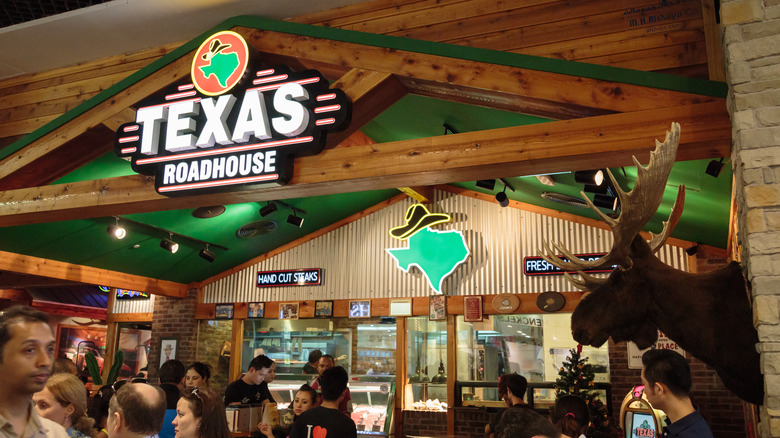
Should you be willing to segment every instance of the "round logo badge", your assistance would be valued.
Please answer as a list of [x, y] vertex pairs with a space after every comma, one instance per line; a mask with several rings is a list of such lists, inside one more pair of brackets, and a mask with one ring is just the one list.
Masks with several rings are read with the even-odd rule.
[[191, 68], [191, 77], [194, 85], [200, 93], [210, 96], [220, 95], [229, 91], [238, 84], [248, 67], [249, 53], [248, 45], [240, 35], [232, 31], [221, 31], [207, 38], [196, 51]]

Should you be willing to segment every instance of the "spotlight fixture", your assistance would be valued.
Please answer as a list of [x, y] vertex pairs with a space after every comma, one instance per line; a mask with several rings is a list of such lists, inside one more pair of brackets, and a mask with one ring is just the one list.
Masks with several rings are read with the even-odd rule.
[[584, 190], [586, 193], [590, 193], [606, 195], [612, 195], [611, 190], [609, 184], [596, 185], [592, 184], [587, 184], [587, 182], [584, 186]]
[[590, 170], [586, 171], [574, 171], [575, 182], [582, 184], [591, 184], [599, 186], [603, 183], [604, 179], [604, 174], [602, 170]]
[[711, 160], [707, 166], [705, 173], [713, 177], [718, 177], [723, 167], [723, 157], [719, 161]]
[[107, 230], [108, 234], [119, 240], [123, 239], [127, 235], [126, 229], [118, 224], [118, 218], [115, 218], [115, 225], [108, 225]]
[[303, 222], [304, 218], [297, 216], [296, 215], [294, 210], [293, 214], [289, 215], [287, 219], [288, 223], [298, 227], [302, 227]]
[[179, 244], [173, 241], [172, 239], [172, 235], [171, 234], [169, 239], [163, 238], [160, 243], [160, 246], [164, 249], [172, 253], [176, 253], [177, 252], [179, 248]]
[[697, 242], [696, 244], [686, 249], [685, 250], [686, 254], [690, 256], [691, 256], [695, 255], [698, 251], [699, 247], [699, 245]]
[[209, 248], [208, 243], [205, 248], [204, 248], [199, 252], [199, 256], [209, 262], [213, 262], [214, 261], [216, 256], [213, 252], [208, 249]]
[[265, 217], [276, 211], [277, 211], [278, 208], [276, 204], [272, 201], [270, 201], [263, 207], [259, 210], [259, 215], [260, 213], [261, 217]]
[[503, 191], [496, 194], [495, 198], [498, 203], [501, 207], [506, 207], [509, 205], [509, 201], [507, 196], [505, 192], [506, 192], [506, 186], [505, 186]]
[[601, 208], [608, 209], [613, 211], [617, 208], [618, 198], [606, 195], [598, 194], [594, 194], [593, 204]]
[[476, 181], [476, 186], [480, 188], [485, 189], [489, 191], [493, 191], [495, 187], [495, 179], [489, 179], [485, 180], [480, 180]]

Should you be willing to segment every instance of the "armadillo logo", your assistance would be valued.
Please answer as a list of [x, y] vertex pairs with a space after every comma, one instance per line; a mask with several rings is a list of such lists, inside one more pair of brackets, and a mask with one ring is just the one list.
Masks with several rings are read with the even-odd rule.
[[192, 59], [190, 81], [181, 81], [138, 103], [135, 121], [120, 126], [116, 135], [115, 152], [119, 157], [129, 159], [135, 172], [155, 176], [155, 186], [158, 193], [171, 196], [249, 189], [262, 184], [284, 185], [291, 179], [294, 156], [318, 154], [326, 144], [326, 133], [346, 129], [351, 119], [351, 102], [342, 90], [329, 88], [328, 80], [316, 70], [296, 72], [285, 66], [262, 65], [258, 52], [252, 52], [242, 37], [235, 32], [223, 31], [204, 40]]

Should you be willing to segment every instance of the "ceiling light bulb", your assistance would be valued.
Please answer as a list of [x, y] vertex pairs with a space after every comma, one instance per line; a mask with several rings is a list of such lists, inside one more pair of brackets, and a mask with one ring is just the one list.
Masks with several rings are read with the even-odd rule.
[[207, 248], [204, 248], [199, 252], [199, 256], [209, 262], [213, 262], [215, 259], [215, 254]]
[[599, 186], [603, 183], [604, 179], [604, 174], [602, 170], [599, 170], [595, 173], [594, 178], [595, 185]]
[[259, 210], [259, 214], [263, 217], [267, 216], [272, 213], [276, 211], [278, 207], [277, 206], [274, 202], [269, 202], [268, 204], [263, 207]]
[[122, 239], [127, 236], [125, 235], [127, 234], [126, 229], [120, 226], [116, 225], [109, 225], [107, 228], [107, 232], [112, 236], [117, 239]]
[[509, 205], [509, 201], [507, 196], [505, 192], [498, 192], [495, 197], [497, 202], [498, 202], [501, 207], [506, 207]]

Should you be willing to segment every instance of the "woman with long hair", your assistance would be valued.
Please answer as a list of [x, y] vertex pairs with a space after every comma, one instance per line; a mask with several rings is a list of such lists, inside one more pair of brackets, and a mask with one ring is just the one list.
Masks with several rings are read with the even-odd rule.
[[177, 414], [173, 421], [174, 429], [176, 438], [232, 438], [232, 434], [228, 428], [224, 405], [220, 397], [208, 388], [195, 386], [184, 390], [177, 404]]
[[201, 362], [193, 362], [188, 368], [185, 377], [185, 382], [186, 388], [199, 387], [209, 387], [209, 380], [211, 376], [210, 366]]
[[92, 438], [96, 434], [93, 428], [94, 420], [86, 416], [87, 398], [85, 386], [77, 377], [71, 374], [60, 373], [51, 376], [43, 389], [32, 396], [39, 415], [63, 426], [67, 431], [69, 436], [73, 438]]
[[565, 395], [558, 398], [554, 406], [550, 411], [550, 420], [560, 433], [562, 438], [576, 438], [580, 437], [584, 438], [584, 434], [590, 423], [590, 418], [589, 409], [586, 401], [581, 397], [574, 395]]

